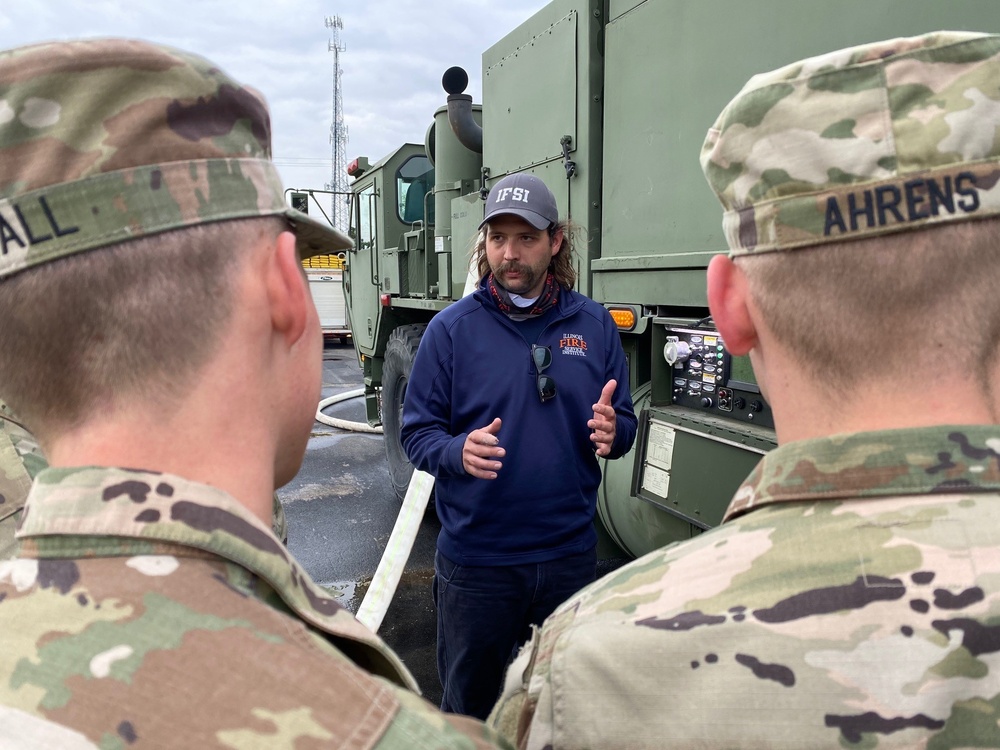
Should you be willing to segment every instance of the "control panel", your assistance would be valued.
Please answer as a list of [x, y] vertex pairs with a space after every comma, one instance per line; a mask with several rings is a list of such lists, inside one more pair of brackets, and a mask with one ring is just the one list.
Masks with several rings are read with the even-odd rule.
[[671, 369], [672, 379], [672, 403], [744, 422], [748, 422], [773, 428], [773, 419], [754, 377], [748, 358], [744, 357], [735, 358], [727, 352], [718, 333], [710, 329], [687, 328], [669, 325], [665, 329], [664, 359]]

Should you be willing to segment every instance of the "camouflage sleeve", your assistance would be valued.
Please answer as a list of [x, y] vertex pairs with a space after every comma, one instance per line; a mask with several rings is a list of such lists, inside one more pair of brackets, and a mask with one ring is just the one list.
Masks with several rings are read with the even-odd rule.
[[0, 401], [0, 561], [15, 556], [18, 546], [14, 537], [17, 524], [34, 476], [47, 465], [36, 440], [33, 435], [17, 423], [6, 404]]
[[518, 748], [522, 748], [526, 739], [526, 732], [519, 732], [519, 727], [529, 728], [533, 719], [536, 701], [529, 700], [527, 679], [529, 674], [529, 664], [532, 659], [537, 641], [537, 636], [527, 643], [509, 668], [501, 696], [487, 720], [488, 725], [495, 729], [499, 734]]
[[6, 431], [0, 429], [0, 560], [9, 559], [15, 555], [18, 547], [14, 536], [18, 519], [21, 514], [32, 481]]
[[[577, 610], [574, 597], [553, 613], [540, 628], [533, 628], [532, 635], [508, 669], [500, 698], [487, 720], [487, 724], [518, 749], [527, 747], [529, 729], [537, 735], [539, 729], [535, 714], [539, 701], [539, 695], [549, 678], [553, 650], [561, 635], [575, 620]], [[533, 744], [537, 744], [537, 736], [532, 738]]]
[[137, 743], [152, 747], [343, 747], [394, 750], [470, 750], [511, 747], [480, 721], [445, 714], [411, 691], [362, 669], [341, 649], [348, 641], [324, 637], [290, 614], [278, 611], [253, 598], [259, 581], [238, 566], [208, 558], [153, 554], [111, 558], [65, 559], [22, 559], [0, 562], [0, 632], [4, 632], [4, 648], [0, 649], [0, 747], [9, 747], [7, 731], [32, 732], [26, 742], [12, 742], [15, 747], [124, 747]]
[[[346, 722], [337, 745], [382, 750], [512, 750], [512, 746], [479, 721], [468, 717], [443, 713], [426, 701], [400, 688], [392, 686], [401, 704], [375, 742], [368, 742], [373, 727], [352, 727]], [[59, 722], [0, 703], [0, 747], [26, 747], [98, 748], [87, 739], [87, 732], [65, 726]], [[333, 734], [324, 730], [314, 716], [307, 714], [279, 717], [261, 710], [257, 717], [263, 721], [245, 728], [231, 728], [201, 736], [202, 741], [233, 748], [248, 747], [276, 746], [279, 739], [268, 726], [271, 721], [280, 726], [281, 738], [297, 746], [299, 740], [333, 740]], [[103, 746], [125, 746], [114, 739], [123, 739], [127, 745], [138, 739], [137, 722], [122, 722], [118, 727], [118, 738], [105, 734]], [[163, 741], [165, 736], [157, 735], [148, 739]], [[192, 717], [197, 721], [205, 717]]]
[[398, 692], [401, 708], [382, 740], [376, 747], [380, 750], [405, 750], [416, 747], [461, 748], [471, 750], [482, 748], [502, 748], [513, 750], [513, 746], [492, 729], [475, 719], [454, 714], [445, 714], [420, 697], [400, 689]]
[[6, 422], [5, 427], [11, 441], [28, 475], [32, 479], [44, 469], [49, 466], [35, 437], [29, 431]]
[[286, 515], [282, 504], [279, 499], [277, 492], [273, 493], [272, 514], [272, 529], [275, 535], [283, 544], [287, 545], [288, 538], [287, 523]]

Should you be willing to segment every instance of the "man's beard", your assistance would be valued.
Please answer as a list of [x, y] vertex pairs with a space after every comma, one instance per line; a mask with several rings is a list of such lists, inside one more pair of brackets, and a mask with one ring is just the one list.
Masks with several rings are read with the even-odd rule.
[[[521, 295], [530, 291], [538, 282], [540, 275], [532, 267], [515, 261], [502, 263], [494, 269], [494, 275], [497, 281], [510, 293]], [[521, 275], [515, 282], [509, 282], [505, 275], [512, 270], [517, 272]]]

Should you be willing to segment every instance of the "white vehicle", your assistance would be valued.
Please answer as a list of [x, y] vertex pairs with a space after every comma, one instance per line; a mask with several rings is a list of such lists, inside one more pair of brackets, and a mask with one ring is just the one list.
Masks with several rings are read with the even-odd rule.
[[324, 339], [338, 338], [344, 344], [351, 338], [351, 331], [347, 323], [346, 307], [343, 286], [343, 271], [344, 259], [343, 254], [318, 256], [306, 260], [303, 264], [305, 268], [311, 293], [318, 312]]

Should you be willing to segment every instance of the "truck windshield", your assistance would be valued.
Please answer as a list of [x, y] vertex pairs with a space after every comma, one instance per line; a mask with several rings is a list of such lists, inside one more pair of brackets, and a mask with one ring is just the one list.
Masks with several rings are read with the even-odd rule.
[[[429, 159], [424, 154], [412, 157], [402, 164], [396, 174], [398, 205], [398, 215], [401, 221], [409, 224], [424, 220], [425, 196], [434, 186], [434, 169]], [[427, 224], [434, 224], [434, 203], [432, 198], [426, 198], [426, 208], [428, 215], [426, 219]]]

